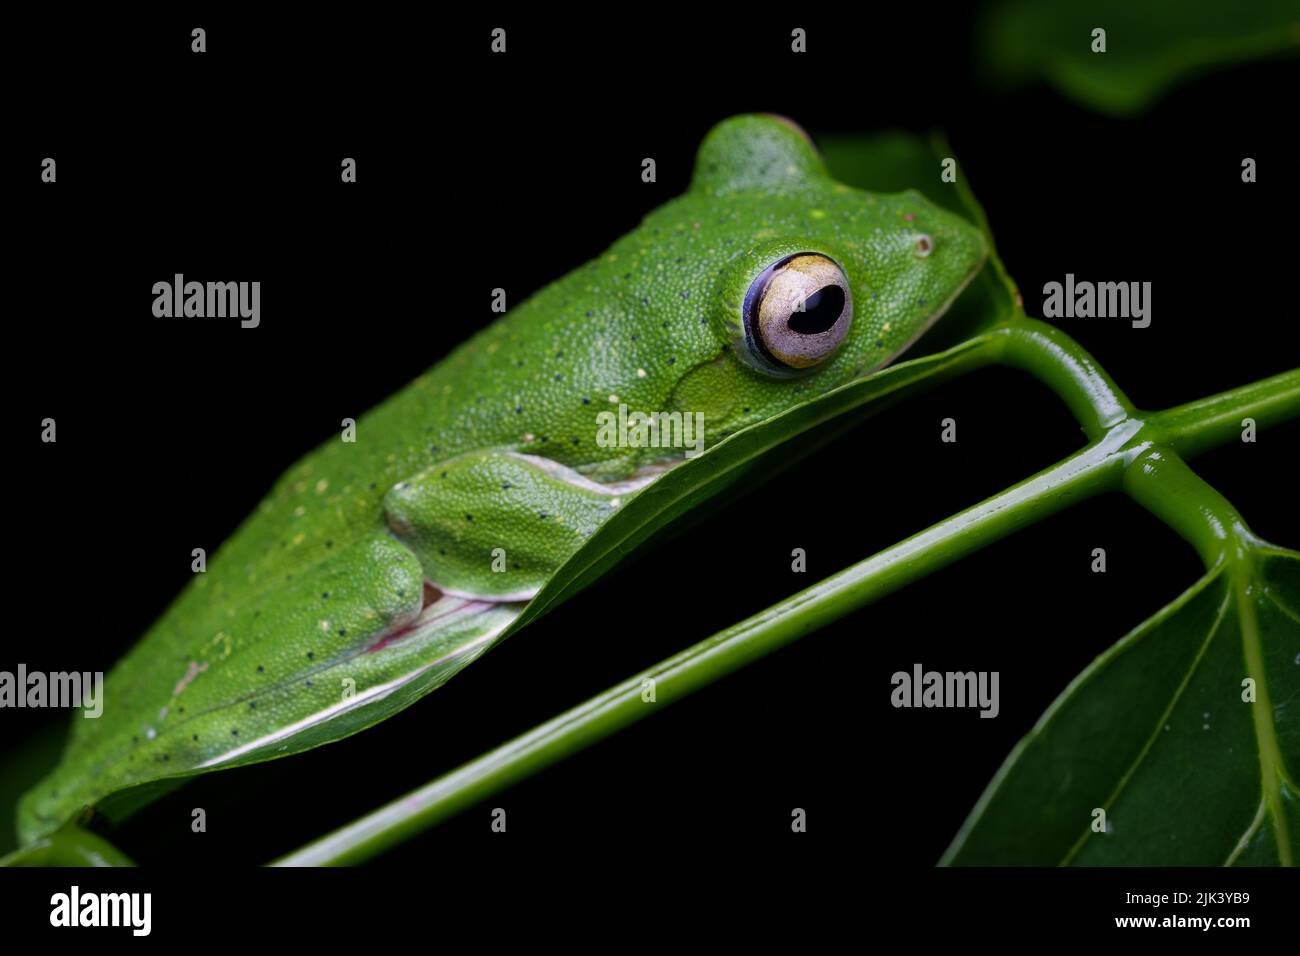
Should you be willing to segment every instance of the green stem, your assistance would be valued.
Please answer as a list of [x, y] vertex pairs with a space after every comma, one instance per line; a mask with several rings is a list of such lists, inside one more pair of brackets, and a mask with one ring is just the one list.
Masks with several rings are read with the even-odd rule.
[[1080, 345], [1067, 335], [1049, 324], [1019, 314], [993, 331], [1000, 336], [1000, 363], [1031, 373], [1064, 400], [1090, 440], [1097, 440], [1114, 426], [1135, 415], [1134, 407], [1110, 377]]
[[[507, 787], [757, 659], [965, 555], [1091, 495], [1118, 486], [1129, 458], [1125, 447], [1137, 427], [1117, 430], [1075, 455], [1000, 494], [847, 569], [633, 677], [477, 759], [281, 859], [273, 865], [346, 865], [361, 862]], [[650, 680], [654, 680], [656, 703], [647, 703], [642, 695]]]
[[1190, 457], [1239, 437], [1243, 428], [1242, 419], [1252, 418], [1259, 429], [1300, 416], [1300, 367], [1246, 386], [1150, 415], [1149, 421], [1167, 443], [1183, 456]]
[[1164, 445], [1146, 444], [1138, 452], [1125, 474], [1123, 485], [1125, 491], [1194, 546], [1208, 569], [1226, 560], [1238, 563], [1246, 561], [1252, 549], [1262, 543], [1250, 530], [1237, 510], [1215, 489], [1198, 476], [1175, 451]]

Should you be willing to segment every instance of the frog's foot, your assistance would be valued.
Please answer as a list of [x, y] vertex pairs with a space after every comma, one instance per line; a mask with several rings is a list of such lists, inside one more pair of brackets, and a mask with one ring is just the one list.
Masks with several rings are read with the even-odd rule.
[[552, 574], [612, 514], [656, 476], [654, 472], [620, 484], [601, 484], [549, 459], [512, 452], [482, 451], [469, 453], [442, 462], [391, 488], [384, 501], [388, 523], [396, 537], [418, 557], [428, 581], [446, 598], [512, 602], [530, 600]]

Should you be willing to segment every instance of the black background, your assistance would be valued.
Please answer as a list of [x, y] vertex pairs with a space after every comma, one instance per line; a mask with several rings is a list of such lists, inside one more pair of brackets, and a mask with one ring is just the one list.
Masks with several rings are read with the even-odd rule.
[[[490, 288], [519, 299], [590, 258], [687, 185], [696, 143], [714, 122], [740, 111], [780, 111], [818, 133], [945, 129], [1033, 314], [1041, 314], [1042, 284], [1065, 276], [1153, 283], [1153, 324], [1060, 319], [1141, 407], [1170, 406], [1295, 367], [1299, 354], [1293, 278], [1300, 202], [1285, 104], [1297, 88], [1295, 64], [1254, 64], [1194, 81], [1134, 121], [1098, 117], [1044, 88], [999, 93], [974, 74], [966, 15], [929, 13], [852, 28], [829, 11], [795, 17], [809, 32], [809, 54], [792, 56], [785, 19], [745, 14], [725, 19], [606, 8], [598, 17], [554, 12], [530, 16], [235, 23], [198, 15], [144, 24], [82, 20], [16, 30], [5, 184], [11, 231], [5, 388], [18, 454], [10, 461], [8, 625], [0, 668], [107, 670], [188, 581], [191, 548], [214, 550], [289, 464], [487, 323]], [[828, 863], [932, 867], [1010, 748], [1083, 665], [1198, 578], [1195, 552], [1134, 503], [1112, 495], [1047, 521], [853, 615], [434, 830], [383, 860], [414, 862], [487, 845], [490, 806], [507, 808], [511, 839], [595, 859], [676, 861], [758, 848], [804, 872]], [[259, 863], [375, 807], [667, 655], [1023, 478], [1080, 447], [1082, 434], [1057, 399], [1018, 372], [984, 371], [904, 403], [620, 571], [502, 646], [417, 706], [363, 734], [303, 756], [202, 779], [141, 814], [112, 837], [141, 863]], [[1300, 546], [1293, 463], [1300, 431], [1294, 423], [1208, 454], [1195, 464], [1268, 540]], [[174, 274], [262, 281], [262, 326], [153, 319], [150, 287]], [[918, 662], [939, 670], [999, 670], [1002, 714], [892, 709], [889, 676]], [[59, 713], [6, 712], [0, 747], [64, 724]], [[508, 28], [509, 54], [489, 54], [488, 32]], [[59, 443], [39, 444], [36, 422], [57, 419]], [[341, 157], [357, 158], [359, 183], [339, 183]], [[39, 183], [39, 161], [58, 159], [58, 185]], [[808, 549], [808, 574], [789, 572], [791, 547]], [[208, 53], [189, 53], [193, 25], [207, 27]], [[789, 833], [794, 806], [809, 811], [809, 834]], [[208, 809], [208, 834], [190, 833], [192, 807]], [[1258, 159], [1259, 183], [1240, 182], [1242, 157]], [[1107, 548], [1109, 573], [1089, 572], [1092, 548]], [[940, 420], [957, 418], [959, 442], [940, 443]], [[659, 182], [640, 182], [642, 157], [656, 157]]]

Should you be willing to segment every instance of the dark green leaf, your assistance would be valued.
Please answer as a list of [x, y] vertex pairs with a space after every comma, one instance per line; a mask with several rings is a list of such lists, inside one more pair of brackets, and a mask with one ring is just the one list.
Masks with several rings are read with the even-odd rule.
[[[1300, 638], [1300, 553], [1263, 549], [1246, 565], [1220, 564], [1184, 594], [1107, 651], [1074, 680], [1006, 760], [946, 854], [943, 863], [955, 865], [1290, 865], [1300, 862]], [[1105, 811], [1105, 832], [1094, 830], [1097, 809]], [[1246, 678], [1255, 682], [1255, 701], [1247, 702]]]
[[[1016, 0], [993, 5], [980, 28], [980, 48], [987, 72], [1011, 84], [1035, 78], [1047, 80], [1066, 95], [1098, 111], [1120, 115], [1139, 113], [1172, 87], [1197, 75], [1229, 64], [1300, 52], [1300, 7], [1292, 0], [1253, 0], [1247, 3], [1210, 3], [1193, 0], [1089, 0], [1085, 3], [1077, 0]], [[1093, 29], [1106, 30], [1106, 52], [1092, 52]]]

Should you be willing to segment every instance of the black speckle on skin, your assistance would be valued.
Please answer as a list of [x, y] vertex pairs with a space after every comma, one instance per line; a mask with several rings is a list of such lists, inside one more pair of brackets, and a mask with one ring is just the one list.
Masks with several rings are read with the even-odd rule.
[[512, 487], [511, 483], [507, 481], [508, 482], [502, 482], [501, 486], [503, 490], [508, 490]]
[[169, 761], [171, 757], [167, 754], [163, 754], [162, 756], [162, 760], [165, 761]]
[[516, 406], [515, 409], [516, 414], [522, 414], [523, 410], [522, 406]]
[[590, 405], [590, 399], [585, 397], [581, 400], [583, 405]]
[[465, 518], [467, 522], [472, 522], [474, 517], [470, 514], [466, 514]]
[[309, 680], [305, 680], [305, 686], [309, 688], [313, 686], [312, 681], [308, 679]]
[[232, 728], [231, 731], [231, 735], [234, 736], [238, 736], [239, 732], [237, 728]]
[[333, 542], [332, 540], [328, 540], [325, 543], [325, 547], [330, 550], [333, 546]]
[[576, 437], [575, 436], [572, 440], [572, 444], [576, 446], [580, 445], [580, 438]]
[[321, 596], [323, 600], [328, 600], [330, 597], [330, 592], [326, 591], [327, 592], [322, 592]]
[[256, 708], [256, 702], [250, 701], [249, 704], [249, 709], [251, 710], [255, 710]]
[[265, 669], [263, 665], [258, 665], [257, 668], [257, 672], [260, 673], [264, 673]]
[[539, 512], [539, 518], [544, 519], [548, 518], [547, 517], [547, 513], [545, 512]]
[[669, 357], [667, 361], [668, 365], [674, 365], [676, 361], [675, 357]]
[[588, 310], [585, 314], [586, 317], [589, 318], [593, 316], [594, 312], [590, 310]]
[[448, 472], [444, 471], [440, 473], [440, 478], [443, 479], [447, 478], [447, 473]]
[[310, 651], [309, 650], [306, 654], [307, 659], [312, 660], [314, 660], [314, 652]]
[[346, 629], [339, 629], [338, 631], [338, 635], [344, 637], [348, 634], [347, 633]]

